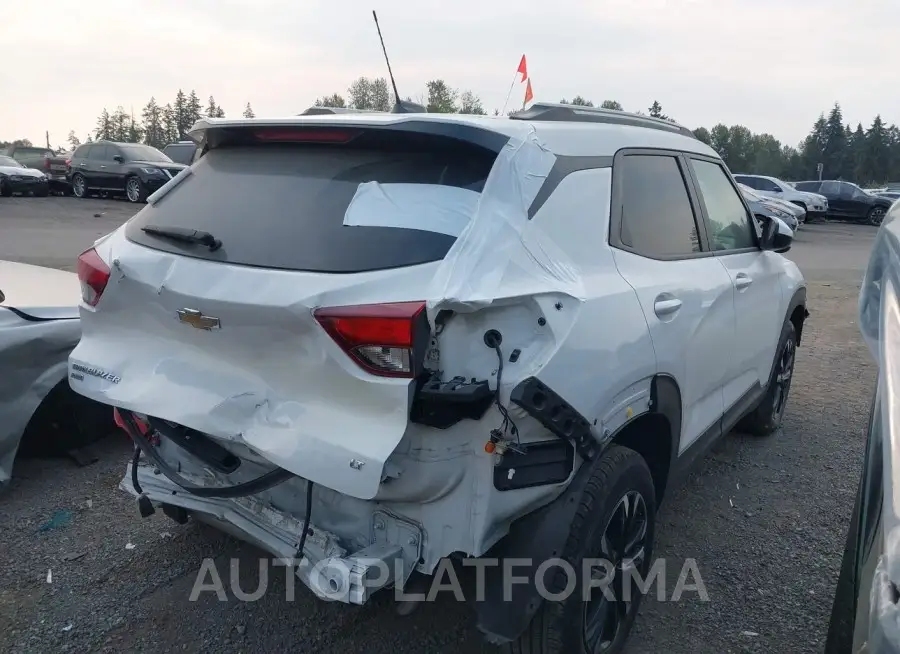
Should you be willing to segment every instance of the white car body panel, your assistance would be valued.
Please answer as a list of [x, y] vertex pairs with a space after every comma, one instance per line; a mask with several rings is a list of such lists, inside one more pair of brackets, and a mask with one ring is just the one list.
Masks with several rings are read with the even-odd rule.
[[4, 166], [0, 166], [0, 174], [15, 175], [26, 177], [32, 177], [41, 178], [45, 177], [44, 173], [36, 169], [22, 167]]
[[[517, 236], [486, 250], [470, 269], [490, 278], [465, 297], [429, 295], [446, 261], [363, 273], [325, 274], [238, 265], [184, 256], [134, 243], [125, 237], [127, 225], [97, 242], [95, 249], [112, 274], [96, 308], [81, 304], [83, 336], [69, 363], [101, 372], [70, 383], [78, 393], [107, 404], [178, 423], [211, 436], [245, 461], [233, 476], [212, 472], [171, 445], [162, 450], [191, 479], [222, 485], [245, 481], [276, 465], [298, 476], [254, 497], [275, 515], [264, 516], [237, 501], [191, 497], [141, 464], [138, 474], [151, 500], [192, 509], [283, 556], [299, 532], [287, 519], [303, 505], [305, 480], [314, 481], [312, 521], [317, 534], [313, 560], [348, 559], [353, 546], [365, 550], [385, 515], [420, 534], [412, 560], [427, 573], [452, 551], [481, 556], [507, 532], [511, 521], [557, 498], [569, 481], [500, 493], [492, 482], [495, 458], [484, 449], [491, 430], [501, 424], [502, 415], [494, 406], [479, 420], [465, 420], [442, 430], [409, 421], [414, 381], [369, 375], [342, 351], [311, 315], [317, 307], [427, 300], [430, 311], [452, 302], [460, 310], [437, 333], [431, 312], [432, 344], [445, 380], [457, 376], [498, 381], [498, 354], [484, 345], [483, 332], [492, 328], [502, 332], [504, 357], [519, 349], [516, 363], [504, 365], [498, 398], [517, 425], [522, 443], [551, 439], [550, 432], [509, 400], [511, 390], [522, 380], [537, 376], [589, 422], [599, 441], [650, 407], [650, 380], [659, 373], [673, 376], [683, 391], [684, 420], [677, 451], [684, 452], [762, 375], [764, 352], [775, 347], [787, 302], [803, 279], [776, 273], [781, 256], [763, 251], [727, 263], [712, 255], [683, 261], [654, 261], [610, 247], [608, 242], [612, 178], [609, 166], [568, 173], [532, 217], [516, 225]], [[716, 157], [711, 147], [675, 132], [620, 125], [591, 125], [446, 115], [347, 114], [251, 120], [203, 119], [190, 133], [201, 144], [217, 126], [400, 125], [408, 121], [476, 125], [526, 143], [532, 140], [556, 156], [611, 157], [623, 147], [666, 148]], [[507, 227], [531, 205], [518, 195], [484, 192], [475, 214], [495, 201]], [[193, 329], [179, 321], [176, 312], [187, 307], [220, 319], [220, 329]], [[683, 307], [675, 314], [658, 318], [654, 309], [660, 293], [677, 293]], [[506, 169], [511, 189], [534, 184], [533, 170]], [[194, 164], [194, 173], [181, 182], [187, 188], [215, 158], [215, 148]], [[743, 272], [755, 276], [752, 293], [737, 293], [732, 276]], [[552, 263], [576, 278], [572, 284], [556, 284]], [[553, 246], [551, 262], [534, 244]], [[457, 242], [484, 237], [464, 230]], [[492, 270], [491, 257], [507, 257]], [[340, 539], [343, 550], [327, 544]]]
[[789, 184], [775, 177], [760, 175], [748, 175], [735, 173], [735, 177], [743, 177], [763, 179], [770, 182], [780, 189], [779, 191], [768, 190], [764, 190], [753, 188], [754, 192], [760, 195], [776, 198], [788, 202], [802, 202], [807, 208], [807, 212], [826, 212], [828, 208], [828, 202], [826, 197], [815, 193], [800, 191]]

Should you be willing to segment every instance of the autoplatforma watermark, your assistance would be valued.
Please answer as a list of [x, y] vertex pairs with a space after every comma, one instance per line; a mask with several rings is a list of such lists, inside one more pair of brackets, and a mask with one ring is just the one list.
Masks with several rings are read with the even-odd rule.
[[[525, 558], [474, 558], [457, 560], [457, 564], [474, 570], [474, 583], [462, 584], [453, 561], [443, 558], [436, 567], [425, 591], [409, 592], [405, 587], [408, 576], [401, 560], [393, 566], [380, 560], [360, 561], [368, 570], [363, 576], [343, 559], [325, 559], [311, 566], [307, 560], [259, 558], [257, 588], [250, 592], [240, 586], [240, 559], [232, 558], [229, 562], [230, 591], [235, 600], [247, 602], [258, 601], [271, 590], [270, 568], [276, 565], [297, 572], [285, 574], [285, 600], [294, 601], [297, 576], [322, 600], [358, 603], [371, 591], [392, 585], [396, 601], [434, 601], [440, 593], [450, 593], [459, 601], [485, 599], [489, 569], [493, 580], [500, 573], [503, 601], [511, 601], [517, 585], [533, 585], [541, 598], [550, 601], [563, 601], [578, 591], [586, 601], [600, 591], [609, 600], [630, 601], [636, 594], [648, 595], [655, 591], [656, 601], [679, 601], [689, 592], [702, 602], [710, 601], [696, 559], [679, 559], [679, 571], [672, 592], [668, 593], [667, 558], [656, 558], [644, 575], [635, 565], [613, 565], [610, 561], [600, 558], [584, 559], [578, 567], [563, 559], [553, 558], [538, 562]], [[220, 601], [228, 601], [229, 597], [214, 559], [206, 558], [202, 562], [188, 599], [195, 602], [202, 593], [214, 593]]]

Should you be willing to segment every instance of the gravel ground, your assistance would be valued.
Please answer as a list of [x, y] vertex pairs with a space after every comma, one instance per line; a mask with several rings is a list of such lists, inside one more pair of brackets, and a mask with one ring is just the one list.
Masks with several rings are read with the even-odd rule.
[[[710, 601], [687, 589], [679, 602], [647, 600], [631, 639], [630, 653], [821, 652], [863, 449], [864, 428], [875, 372], [855, 325], [856, 296], [875, 230], [861, 225], [811, 225], [799, 232], [791, 254], [808, 278], [810, 318], [804, 332], [784, 431], [764, 440], [733, 434], [719, 443], [664, 505], [658, 526], [657, 555], [666, 557], [667, 597], [671, 598], [684, 558], [694, 558]], [[83, 469], [66, 460], [19, 460], [12, 485], [0, 502], [0, 648], [9, 652], [67, 651], [71, 652], [268, 651], [473, 654], [488, 651], [473, 626], [469, 609], [447, 597], [402, 619], [382, 603], [359, 608], [318, 602], [299, 586], [294, 601], [286, 601], [284, 569], [269, 568], [270, 591], [256, 602], [240, 602], [229, 589], [226, 602], [204, 592], [197, 601], [188, 601], [202, 559], [213, 556], [227, 586], [230, 557], [240, 560], [239, 587], [250, 593], [258, 585], [260, 552], [204, 526], [175, 524], [159, 514], [142, 521], [132, 500], [116, 489], [130, 450], [124, 438], [115, 435], [100, 445], [101, 461]], [[134, 207], [122, 202], [50, 198], [0, 201], [0, 257], [71, 269], [75, 255], [129, 216]]]

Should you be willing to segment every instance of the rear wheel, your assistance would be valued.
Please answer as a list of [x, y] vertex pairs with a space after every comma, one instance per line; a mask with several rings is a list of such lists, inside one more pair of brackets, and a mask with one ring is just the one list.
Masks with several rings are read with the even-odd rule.
[[126, 181], [126, 195], [129, 201], [133, 203], [145, 202], [147, 197], [146, 188], [139, 178], [135, 176], [131, 176]]
[[88, 194], [88, 190], [85, 178], [79, 172], [72, 176], [72, 192], [75, 197], [80, 198], [86, 198]]
[[738, 429], [757, 436], [766, 436], [776, 431], [781, 427], [785, 412], [793, 374], [797, 348], [796, 330], [792, 322], [788, 319], [784, 324], [778, 346], [775, 364], [773, 368], [766, 393], [758, 406], [739, 423]]
[[[614, 445], [602, 458], [595, 463], [570, 530], [561, 558], [570, 564], [577, 580], [574, 591], [560, 601], [546, 600], [525, 632], [515, 641], [505, 646], [506, 654], [616, 654], [622, 651], [637, 613], [642, 595], [638, 588], [638, 581], [645, 579], [651, 562], [655, 525], [656, 502], [652, 476], [642, 456], [631, 449]], [[585, 596], [584, 563], [586, 559], [600, 559], [611, 564], [591, 570], [591, 580], [604, 582], [606, 586], [593, 586]], [[556, 594], [566, 587], [566, 574], [560, 570], [555, 580], [558, 588], [548, 589]]]
[[870, 210], [868, 214], [867, 219], [868, 224], [875, 226], [880, 226], [885, 216], [886, 212], [884, 208], [879, 206], [880, 207], [874, 207]]

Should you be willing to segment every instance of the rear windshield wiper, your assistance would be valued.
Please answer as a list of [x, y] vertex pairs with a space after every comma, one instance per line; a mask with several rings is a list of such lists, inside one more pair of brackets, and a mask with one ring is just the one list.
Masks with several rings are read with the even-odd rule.
[[149, 225], [141, 228], [144, 233], [160, 237], [168, 238], [186, 243], [206, 245], [211, 252], [219, 249], [222, 245], [222, 241], [216, 238], [211, 234], [207, 232], [177, 227], [162, 227]]

